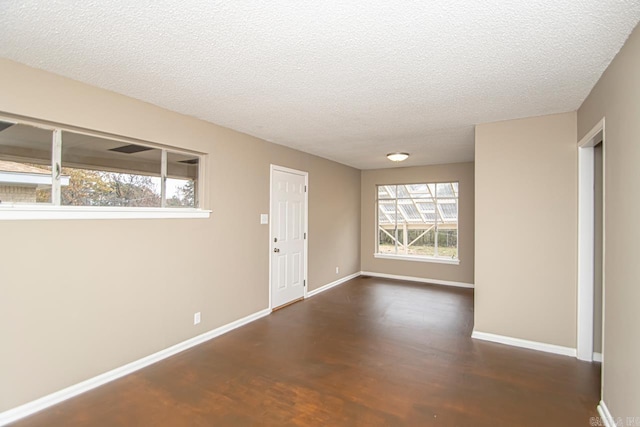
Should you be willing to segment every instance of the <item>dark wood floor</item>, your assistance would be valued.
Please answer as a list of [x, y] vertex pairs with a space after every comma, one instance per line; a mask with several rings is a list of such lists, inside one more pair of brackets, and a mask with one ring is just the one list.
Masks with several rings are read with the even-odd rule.
[[123, 378], [22, 420], [17, 426], [418, 426], [588, 426], [598, 401], [600, 366], [570, 358], [470, 339], [473, 323], [473, 291], [469, 290], [370, 278], [359, 278], [305, 301], [295, 304], [258, 321]]

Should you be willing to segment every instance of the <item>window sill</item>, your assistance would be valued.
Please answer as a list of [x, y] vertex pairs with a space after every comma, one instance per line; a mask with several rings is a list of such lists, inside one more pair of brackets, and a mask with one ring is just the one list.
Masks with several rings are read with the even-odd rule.
[[458, 259], [439, 258], [433, 257], [426, 257], [402, 255], [389, 254], [385, 254], [375, 253], [374, 256], [376, 258], [383, 259], [422, 262], [437, 263], [455, 265], [459, 265], [460, 260]]
[[0, 207], [0, 220], [72, 220], [95, 219], [175, 219], [198, 218], [210, 218], [210, 210], [184, 208], [127, 208], [113, 207], [47, 206], [33, 206], [5, 205]]

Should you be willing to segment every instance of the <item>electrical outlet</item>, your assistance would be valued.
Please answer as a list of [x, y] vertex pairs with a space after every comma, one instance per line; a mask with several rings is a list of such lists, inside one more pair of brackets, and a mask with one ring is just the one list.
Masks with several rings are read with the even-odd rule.
[[335, 270], [336, 272], [336, 274], [339, 274], [339, 268], [337, 265]]
[[196, 325], [200, 323], [201, 319], [201, 314], [200, 312], [196, 312], [194, 315], [194, 325]]

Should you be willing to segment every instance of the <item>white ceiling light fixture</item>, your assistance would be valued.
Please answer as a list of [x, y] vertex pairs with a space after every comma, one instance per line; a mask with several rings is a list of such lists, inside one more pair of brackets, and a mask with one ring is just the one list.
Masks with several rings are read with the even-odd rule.
[[395, 153], [391, 153], [387, 154], [387, 158], [392, 161], [396, 162], [400, 162], [405, 160], [409, 157], [408, 153], [401, 152], [397, 152]]

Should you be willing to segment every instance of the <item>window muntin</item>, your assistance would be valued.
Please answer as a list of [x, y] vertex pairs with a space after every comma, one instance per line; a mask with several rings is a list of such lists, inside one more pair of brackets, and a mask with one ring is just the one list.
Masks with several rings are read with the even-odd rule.
[[447, 182], [445, 183], [427, 183], [377, 186], [377, 254], [428, 259], [432, 258], [454, 260], [458, 260], [458, 182]]
[[[199, 179], [202, 155], [128, 142], [126, 138], [110, 138], [82, 132], [74, 132], [53, 127], [47, 128], [0, 119], [0, 208], [24, 206], [24, 209], [44, 204], [61, 209], [77, 207], [138, 208], [184, 208], [199, 209]], [[22, 188], [30, 184], [36, 193], [36, 198], [3, 200], [3, 185], [9, 175], [16, 175], [16, 171], [38, 177], [38, 187], [27, 181], [28, 176], [19, 183]]]

